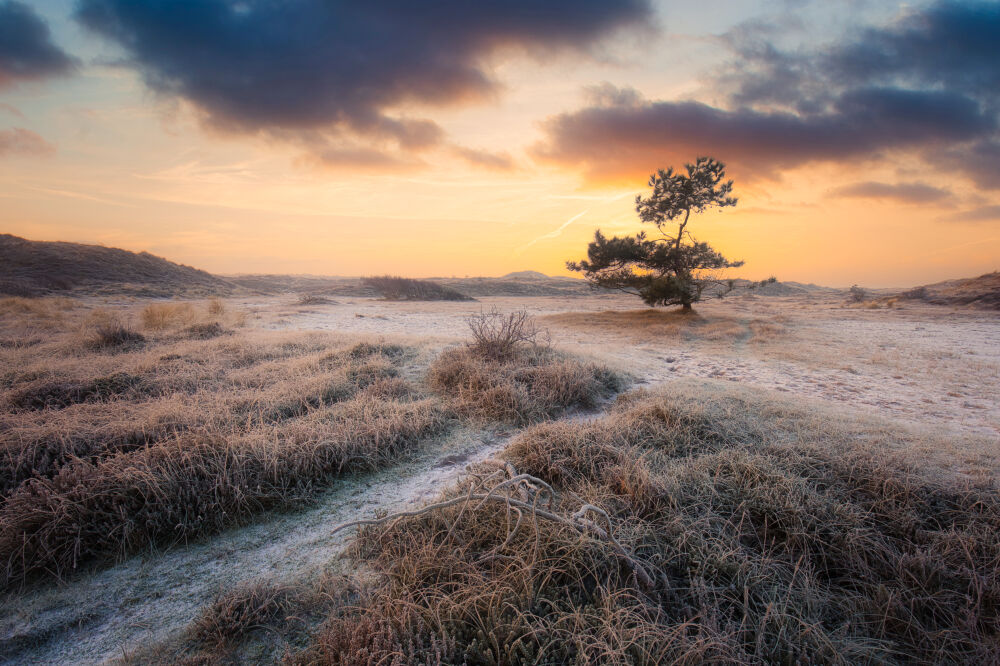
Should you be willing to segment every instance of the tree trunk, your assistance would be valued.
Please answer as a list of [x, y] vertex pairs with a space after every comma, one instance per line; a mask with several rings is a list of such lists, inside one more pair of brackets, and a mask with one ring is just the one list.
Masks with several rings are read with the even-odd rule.
[[692, 307], [691, 303], [683, 303], [682, 306], [682, 311], [691, 311]]

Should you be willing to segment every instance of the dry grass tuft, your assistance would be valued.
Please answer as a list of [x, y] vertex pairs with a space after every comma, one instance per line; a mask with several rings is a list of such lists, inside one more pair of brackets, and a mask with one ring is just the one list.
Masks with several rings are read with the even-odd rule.
[[175, 302], [155, 303], [145, 306], [139, 315], [144, 329], [156, 332], [185, 329], [189, 334], [196, 335], [200, 332], [210, 331], [227, 327], [239, 327], [245, 324], [246, 314], [237, 310], [230, 310], [223, 301], [217, 298], [210, 300], [199, 306], [192, 302]]
[[604, 367], [577, 361], [546, 348], [521, 346], [503, 359], [484, 357], [473, 347], [449, 350], [441, 354], [431, 365], [427, 380], [431, 387], [452, 399], [456, 410], [461, 414], [479, 420], [492, 420], [522, 424], [544, 419], [572, 407], [591, 408], [603, 399], [622, 389], [628, 380]]
[[225, 329], [217, 322], [210, 322], [212, 323], [196, 324], [184, 329], [188, 338], [202, 340], [217, 337], [225, 333]]
[[209, 315], [218, 316], [225, 314], [227, 310], [224, 302], [218, 298], [212, 298], [207, 303], [207, 310]]
[[[492, 486], [499, 501], [464, 500], [470, 490], [456, 488], [451, 506], [361, 530], [355, 552], [380, 578], [361, 600], [337, 612], [292, 663], [646, 663], [995, 663], [1000, 637], [1000, 488], [908, 465], [904, 455], [910, 437], [879, 425], [853, 422], [738, 390], [688, 384], [661, 395], [630, 393], [607, 417], [587, 424], [546, 423], [527, 430], [504, 452], [514, 469], [483, 465], [475, 483]], [[609, 531], [654, 581], [647, 586], [611, 543], [542, 517], [542, 510], [567, 515], [585, 502], [607, 511]], [[551, 504], [541, 485], [504, 483], [513, 473], [527, 473], [556, 488]]]
[[206, 607], [192, 624], [192, 632], [197, 641], [214, 646], [230, 644], [243, 638], [254, 631], [287, 623], [289, 614], [299, 606], [298, 597], [301, 591], [290, 585], [275, 584], [267, 581], [253, 581], [244, 583], [217, 596], [213, 603]]
[[30, 316], [47, 318], [57, 316], [61, 313], [75, 309], [76, 305], [71, 299], [59, 297], [43, 297], [35, 298], [13, 297], [0, 298], [0, 316]]
[[187, 302], [179, 302], [175, 303], [157, 303], [148, 305], [141, 311], [141, 318], [144, 328], [157, 331], [169, 328], [177, 328], [192, 325], [197, 317], [196, 312], [192, 304]]
[[98, 325], [95, 330], [90, 344], [97, 349], [113, 349], [126, 350], [139, 348], [146, 342], [146, 338], [127, 324], [116, 323]]
[[79, 403], [107, 401], [124, 397], [142, 386], [144, 378], [122, 372], [80, 382], [66, 381], [48, 381], [34, 382], [25, 388], [12, 392], [7, 401], [8, 405], [14, 409], [33, 410], [61, 409]]
[[115, 351], [132, 351], [140, 348], [146, 343], [146, 338], [135, 329], [127, 316], [119, 312], [102, 309], [98, 309], [89, 313], [82, 328], [82, 332], [86, 346], [94, 350]]

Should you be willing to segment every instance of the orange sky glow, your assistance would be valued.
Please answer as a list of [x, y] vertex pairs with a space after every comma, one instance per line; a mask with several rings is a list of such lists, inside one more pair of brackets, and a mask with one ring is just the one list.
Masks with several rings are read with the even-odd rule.
[[[1000, 182], [992, 183], [928, 155], [987, 150], [998, 141], [990, 120], [996, 100], [972, 90], [983, 118], [969, 131], [933, 127], [941, 136], [924, 142], [913, 130], [868, 152], [832, 142], [807, 153], [792, 140], [776, 154], [766, 132], [808, 131], [821, 121], [840, 129], [847, 102], [834, 100], [821, 114], [776, 98], [742, 102], [726, 88], [735, 77], [742, 83], [772, 70], [747, 71], [730, 45], [747, 25], [787, 20], [769, 13], [765, 3], [747, 3], [724, 20], [712, 14], [713, 2], [696, 10], [667, 3], [649, 5], [653, 27], [626, 23], [595, 38], [584, 52], [568, 47], [539, 52], [534, 42], [476, 52], [477, 63], [495, 85], [485, 92], [454, 94], [440, 101], [402, 96], [376, 107], [379, 114], [412, 132], [427, 118], [440, 130], [429, 140], [328, 126], [219, 123], [220, 112], [196, 93], [156, 88], [154, 53], [122, 54], [124, 47], [80, 20], [81, 7], [102, 3], [48, 0], [35, 7], [55, 43], [76, 61], [70, 71], [0, 84], [0, 231], [38, 240], [66, 240], [143, 250], [217, 273], [401, 274], [410, 277], [492, 275], [527, 269], [566, 275], [565, 260], [581, 258], [595, 230], [624, 235], [642, 230], [633, 206], [649, 172], [709, 153], [728, 164], [739, 206], [693, 218], [694, 236], [747, 263], [735, 274], [832, 285], [909, 286], [1000, 269]], [[831, 11], [806, 2], [795, 20], [801, 42], [838, 44], [854, 21], [874, 25], [897, 41], [911, 32], [912, 14], [935, 4], [888, 6], [864, 15], [827, 20]], [[744, 125], [761, 140], [743, 139]]]

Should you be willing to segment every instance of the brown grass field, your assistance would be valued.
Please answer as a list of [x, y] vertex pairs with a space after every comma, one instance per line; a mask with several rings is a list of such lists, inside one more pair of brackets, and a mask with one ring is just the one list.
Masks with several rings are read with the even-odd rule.
[[[997, 405], [989, 403], [999, 370], [996, 317], [923, 304], [857, 309], [828, 297], [746, 298], [701, 306], [694, 315], [638, 309], [632, 301], [605, 295], [567, 299], [494, 298], [484, 303], [394, 303], [371, 298], [301, 299], [292, 296], [180, 301], [48, 297], [0, 299], [0, 581], [3, 585], [0, 660], [16, 663], [267, 663], [318, 664], [997, 663], [1000, 650], [1000, 503]], [[465, 320], [491, 306], [507, 313], [526, 306], [546, 334], [496, 352], [468, 342]]]

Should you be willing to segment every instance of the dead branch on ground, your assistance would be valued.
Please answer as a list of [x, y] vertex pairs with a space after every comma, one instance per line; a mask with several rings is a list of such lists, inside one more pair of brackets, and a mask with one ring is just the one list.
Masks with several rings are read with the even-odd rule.
[[[509, 543], [520, 528], [525, 514], [531, 517], [537, 528], [539, 519], [557, 523], [574, 529], [582, 535], [589, 536], [610, 546], [613, 552], [622, 559], [633, 573], [640, 586], [648, 592], [656, 585], [640, 562], [635, 559], [613, 534], [610, 516], [602, 509], [591, 504], [584, 504], [570, 516], [558, 515], [553, 507], [555, 492], [548, 483], [528, 474], [518, 474], [510, 462], [503, 462], [503, 467], [488, 475], [472, 475], [475, 479], [463, 495], [414, 510], [398, 512], [377, 518], [356, 520], [338, 525], [332, 530], [331, 535], [353, 527], [382, 525], [388, 523], [394, 524], [404, 518], [415, 517], [454, 506], [463, 505], [459, 518], [465, 515], [472, 502], [476, 502], [469, 513], [477, 512], [488, 503], [500, 503], [517, 515], [516, 524], [509, 531], [502, 545], [483, 557], [488, 558]], [[493, 486], [486, 485], [502, 473], [509, 477]], [[595, 516], [603, 522], [603, 526], [597, 521], [587, 516]]]

